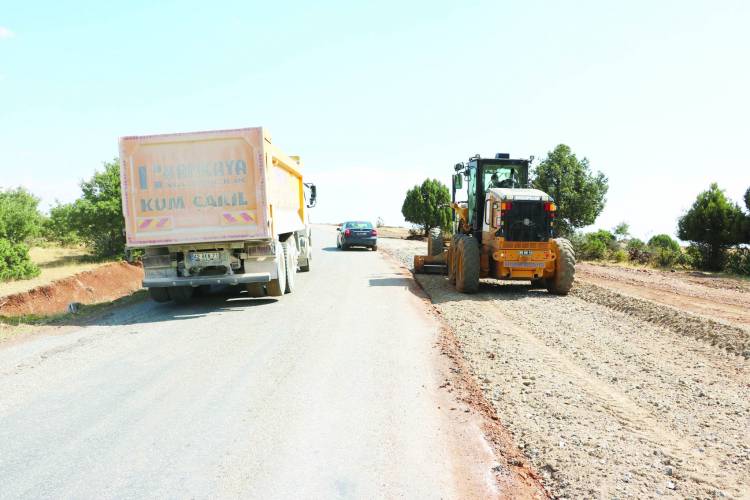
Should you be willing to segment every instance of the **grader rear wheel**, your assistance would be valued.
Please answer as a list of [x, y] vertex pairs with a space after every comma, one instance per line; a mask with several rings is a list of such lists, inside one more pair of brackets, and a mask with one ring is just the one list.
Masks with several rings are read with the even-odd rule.
[[549, 292], [556, 295], [567, 295], [572, 287], [574, 281], [576, 260], [575, 259], [575, 253], [571, 243], [566, 239], [562, 238], [558, 238], [553, 241], [557, 247], [557, 258], [555, 262], [555, 276], [546, 279], [546, 287]]

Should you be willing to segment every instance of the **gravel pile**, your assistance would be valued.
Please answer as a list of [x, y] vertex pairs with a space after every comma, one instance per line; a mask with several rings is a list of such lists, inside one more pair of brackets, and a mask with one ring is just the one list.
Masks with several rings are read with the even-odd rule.
[[[747, 479], [750, 475], [750, 385], [747, 361], [741, 354], [748, 344], [737, 343], [731, 332], [710, 330], [705, 323], [678, 311], [665, 320], [662, 311], [648, 308], [649, 301], [623, 301], [622, 295], [581, 283], [569, 297], [555, 297], [524, 284], [483, 281], [478, 294], [471, 296], [456, 293], [443, 276], [419, 275], [418, 280], [461, 342], [464, 357], [504, 425], [512, 432], [517, 444], [541, 474], [550, 492], [556, 497], [649, 498], [661, 496], [712, 498], [750, 496]], [[378, 244], [410, 268], [414, 253], [425, 253], [425, 243], [384, 239]]]

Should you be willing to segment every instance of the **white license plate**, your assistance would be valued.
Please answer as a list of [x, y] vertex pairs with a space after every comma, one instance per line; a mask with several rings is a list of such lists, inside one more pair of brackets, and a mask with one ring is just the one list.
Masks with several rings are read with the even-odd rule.
[[545, 262], [539, 262], [517, 261], [505, 261], [504, 264], [505, 267], [514, 268], [541, 268], [546, 266]]
[[199, 253], [192, 253], [192, 260], [195, 262], [212, 262], [221, 260], [221, 252], [201, 252]]

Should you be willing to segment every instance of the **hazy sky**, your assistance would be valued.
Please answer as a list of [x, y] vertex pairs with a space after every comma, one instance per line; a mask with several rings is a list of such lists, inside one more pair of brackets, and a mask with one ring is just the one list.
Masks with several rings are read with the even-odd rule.
[[541, 158], [558, 143], [565, 143], [611, 179], [608, 203], [596, 226], [609, 228], [624, 219], [641, 238], [659, 232], [675, 233], [676, 219], [713, 180], [738, 202], [750, 183], [750, 160], [744, 150], [750, 141], [750, 1], [509, 2], [248, 2], [0, 2], [0, 187], [23, 185], [41, 197], [45, 208], [55, 200], [72, 201], [78, 194], [78, 182], [116, 154], [118, 136], [255, 126], [268, 126], [276, 143], [288, 154], [301, 154], [308, 178], [318, 184], [320, 201], [313, 218], [318, 221], [383, 217], [388, 224], [403, 224], [400, 209], [406, 189], [428, 176], [448, 181], [454, 164], [476, 153], [509, 152], [512, 156]]

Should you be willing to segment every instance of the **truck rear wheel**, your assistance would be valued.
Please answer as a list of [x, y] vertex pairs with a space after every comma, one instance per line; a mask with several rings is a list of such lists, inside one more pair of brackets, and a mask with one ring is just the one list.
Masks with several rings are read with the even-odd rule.
[[276, 243], [277, 269], [277, 278], [271, 280], [267, 285], [267, 291], [269, 296], [278, 297], [282, 296], [286, 288], [286, 261], [284, 249], [281, 243]]
[[458, 245], [456, 273], [456, 290], [463, 293], [473, 293], [477, 292], [479, 285], [480, 263], [480, 253], [477, 239], [467, 236], [460, 239]]
[[193, 287], [189, 286], [178, 286], [169, 288], [169, 294], [173, 301], [179, 304], [184, 304], [188, 303], [192, 299], [194, 292]]
[[297, 251], [295, 242], [293, 238], [289, 238], [288, 240], [282, 243], [283, 250], [284, 252], [286, 272], [286, 278], [285, 293], [291, 293], [294, 291], [298, 257], [297, 256]]
[[575, 253], [571, 243], [566, 239], [560, 238], [553, 240], [557, 247], [557, 258], [555, 262], [555, 276], [546, 279], [546, 284], [548, 292], [557, 295], [567, 295], [572, 287], [574, 281], [575, 271]]
[[299, 263], [299, 268], [300, 272], [310, 272], [310, 262], [312, 258], [311, 239], [307, 237], [300, 237], [300, 243], [301, 257]]
[[162, 303], [167, 302], [171, 300], [168, 288], [164, 287], [149, 287], [148, 290], [149, 295], [154, 302]]

